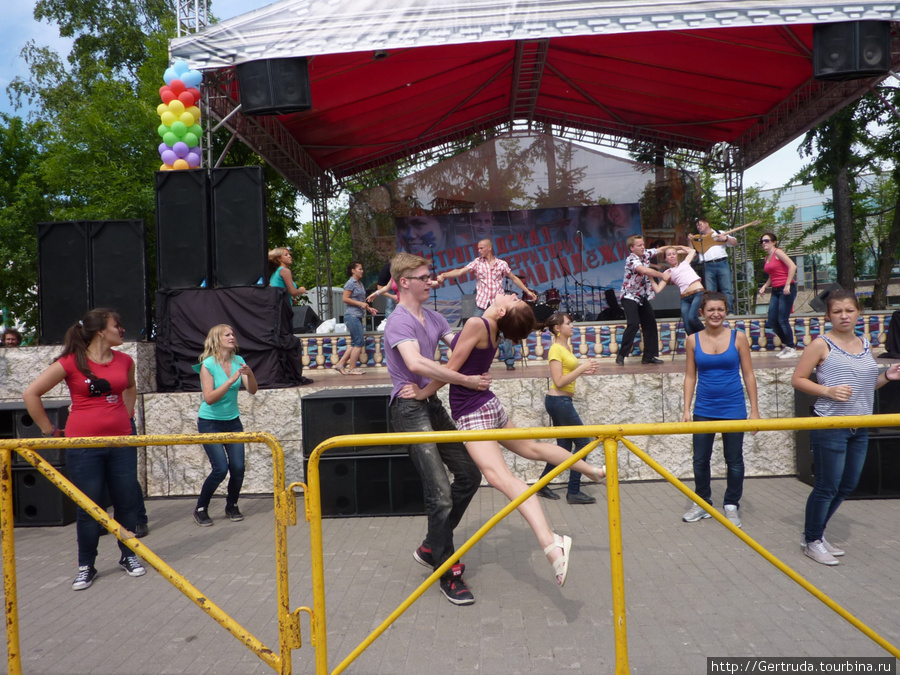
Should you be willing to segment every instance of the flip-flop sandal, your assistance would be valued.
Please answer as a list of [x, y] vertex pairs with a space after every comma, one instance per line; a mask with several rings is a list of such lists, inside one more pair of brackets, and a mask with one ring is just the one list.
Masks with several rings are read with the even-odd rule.
[[341, 368], [335, 367], [332, 369], [341, 375], [346, 375], [349, 373], [343, 368]]
[[353, 375], [364, 375], [365, 371], [355, 368], [348, 370], [346, 374]]

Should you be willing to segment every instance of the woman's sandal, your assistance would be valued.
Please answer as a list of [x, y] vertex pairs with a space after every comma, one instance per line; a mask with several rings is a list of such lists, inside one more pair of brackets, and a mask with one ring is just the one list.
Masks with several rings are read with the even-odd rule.
[[347, 375], [348, 373], [343, 367], [339, 367], [335, 366], [334, 368], [333, 366], [333, 370], [337, 372], [341, 375]]
[[353, 368], [346, 372], [346, 374], [353, 375], [364, 375], [365, 373], [366, 372], [357, 368]]
[[[606, 470], [606, 466], [605, 464], [600, 467], [593, 466], [593, 470], [594, 468], [593, 482], [601, 482], [605, 480], [607, 475]], [[600, 474], [602, 470], [602, 475]]]
[[554, 541], [542, 550], [548, 556], [556, 546], [562, 549], [562, 555], [552, 562], [553, 568], [557, 578], [557, 583], [561, 588], [564, 584], [567, 576], [570, 550], [572, 545], [572, 539], [565, 535], [561, 536], [554, 533]]

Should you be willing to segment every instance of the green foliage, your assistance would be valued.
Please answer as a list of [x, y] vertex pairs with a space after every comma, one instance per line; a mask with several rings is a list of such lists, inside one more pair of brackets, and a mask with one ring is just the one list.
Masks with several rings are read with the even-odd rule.
[[[329, 213], [329, 245], [332, 275], [332, 286], [342, 286], [347, 279], [346, 268], [353, 259], [349, 210], [346, 206], [335, 206]], [[294, 255], [293, 275], [298, 286], [309, 288], [316, 287], [316, 261], [313, 222], [300, 224], [299, 231], [289, 237], [288, 241]], [[380, 267], [374, 268], [374, 263], [363, 261], [366, 272], [364, 283], [369, 284], [368, 280], [374, 273], [376, 277]], [[323, 286], [327, 284], [324, 276], [320, 281]], [[324, 275], [324, 263], [320, 266]]]

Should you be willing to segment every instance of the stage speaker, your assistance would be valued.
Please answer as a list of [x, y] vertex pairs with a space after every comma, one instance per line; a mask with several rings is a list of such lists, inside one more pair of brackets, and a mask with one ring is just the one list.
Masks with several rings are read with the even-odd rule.
[[[21, 439], [26, 438], [38, 438], [42, 436], [40, 429], [28, 413], [23, 403], [0, 402], [0, 437]], [[69, 401], [58, 401], [44, 400], [44, 407], [52, 424], [58, 428], [64, 429], [68, 417]], [[55, 466], [65, 466], [65, 449], [46, 449], [38, 452], [44, 460]], [[32, 466], [15, 451], [12, 455], [12, 465], [17, 466]]]
[[667, 285], [660, 294], [659, 292], [650, 303], [657, 318], [680, 318], [681, 314], [681, 298], [679, 288], [674, 285]]
[[256, 166], [212, 169], [210, 176], [211, 187], [212, 237], [212, 276], [218, 288], [264, 285], [268, 277], [267, 272], [268, 233], [265, 202], [265, 181], [262, 167]]
[[150, 325], [150, 309], [145, 238], [145, 226], [143, 220], [121, 220], [117, 221], [95, 221], [90, 223], [91, 297], [92, 307], [104, 307], [114, 309], [120, 316], [128, 340], [146, 340]]
[[209, 248], [208, 175], [205, 170], [156, 172], [157, 284], [159, 290], [194, 288], [206, 286], [211, 274]]
[[[404, 454], [328, 458], [326, 454], [319, 461], [322, 516], [329, 517], [412, 515], [424, 515], [424, 491], [418, 473], [409, 456]], [[304, 473], [308, 482], [308, 460], [304, 460]]]
[[[43, 475], [34, 468], [14, 468], [13, 476], [14, 526], [61, 526], [75, 521], [76, 505]], [[67, 477], [65, 469], [59, 469], [63, 476]]]
[[314, 333], [316, 329], [321, 323], [317, 315], [310, 305], [292, 306], [293, 312], [292, 331], [294, 334], [301, 333]]
[[[380, 434], [390, 432], [390, 418], [389, 407], [391, 387], [373, 387], [362, 389], [336, 389], [319, 391], [303, 397], [301, 401], [302, 431], [302, 444], [304, 457], [309, 457], [320, 443], [334, 436], [356, 434]], [[372, 446], [356, 446], [336, 448], [327, 452], [323, 457], [400, 454], [407, 452], [405, 446], [376, 445]]]
[[829, 295], [834, 291], [843, 289], [840, 284], [832, 283], [818, 294], [818, 295], [810, 300], [810, 307], [818, 312], [825, 313], [827, 309], [827, 300]]
[[69, 327], [80, 319], [90, 308], [89, 278], [90, 274], [89, 259], [89, 223], [80, 221], [38, 223], [38, 300], [40, 329], [39, 340], [41, 344], [61, 344]]
[[873, 77], [888, 73], [891, 65], [891, 53], [890, 23], [886, 21], [857, 21], [819, 24], [813, 26], [813, 49], [814, 75], [816, 79], [834, 81]]
[[243, 115], [284, 115], [308, 110], [312, 108], [307, 58], [303, 57], [264, 59], [245, 62], [236, 66]]

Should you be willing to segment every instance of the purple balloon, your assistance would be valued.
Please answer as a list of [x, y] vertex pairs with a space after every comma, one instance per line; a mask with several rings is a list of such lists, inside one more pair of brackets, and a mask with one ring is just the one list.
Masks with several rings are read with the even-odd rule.
[[189, 149], [189, 155], [187, 156], [194, 156], [199, 160], [202, 156], [201, 150], [199, 146], [195, 146], [195, 147]]
[[163, 152], [164, 152], [169, 149], [169, 147], [165, 142], [161, 142], [158, 147], [158, 150], [161, 156]]
[[161, 158], [164, 164], [171, 166], [173, 165], [175, 161], [179, 158], [176, 153], [172, 150], [167, 148], [162, 154], [161, 152]]
[[189, 153], [187, 157], [185, 158], [190, 168], [196, 168], [200, 166], [201, 161], [199, 156], [194, 154]]
[[182, 141], [178, 141], [180, 142], [176, 142], [172, 149], [178, 158], [186, 158], [190, 150], [189, 146]]

